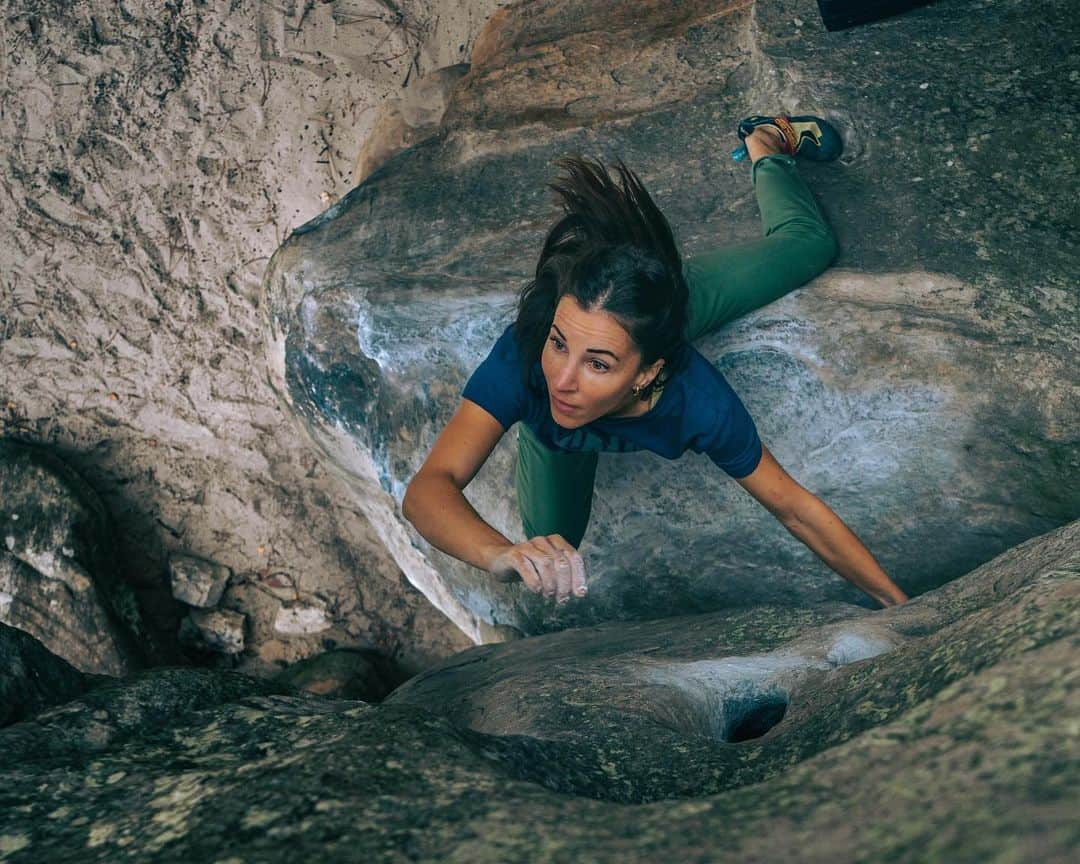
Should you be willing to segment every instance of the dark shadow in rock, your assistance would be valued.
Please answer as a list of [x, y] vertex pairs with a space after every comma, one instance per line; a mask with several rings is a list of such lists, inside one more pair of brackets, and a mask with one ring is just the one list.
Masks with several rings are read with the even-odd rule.
[[51, 653], [37, 640], [22, 630], [0, 623], [0, 727], [27, 720], [48, 707], [66, 702], [105, 680], [111, 680], [104, 676], [87, 675]]
[[377, 651], [366, 649], [341, 648], [324, 652], [294, 663], [275, 676], [274, 680], [295, 688], [330, 699], [357, 700], [375, 704], [380, 702], [411, 677], [397, 664]]
[[83, 450], [52, 443], [48, 447], [76, 471], [85, 482], [103, 501], [114, 528], [115, 538], [114, 557], [116, 577], [134, 596], [139, 609], [143, 628], [133, 641], [146, 667], [184, 664], [185, 658], [177, 643], [176, 634], [186, 608], [173, 598], [170, 591], [166, 564], [169, 551], [162, 542], [162, 529], [175, 535], [175, 528], [158, 521], [147, 505], [147, 497], [130, 492], [132, 477], [119, 473], [124, 459], [115, 453], [116, 441], [106, 436], [93, 447]]
[[729, 743], [736, 743], [760, 738], [782, 721], [787, 709], [788, 701], [786, 695], [781, 693], [774, 693], [755, 698], [731, 702], [725, 707], [731, 718], [725, 730], [723, 739]]
[[0, 441], [0, 580], [0, 614], [4, 621], [33, 635], [48, 649], [87, 673], [121, 675], [145, 667], [150, 640], [135, 593], [120, 573], [115, 524], [109, 509], [87, 480], [52, 447], [8, 438]]

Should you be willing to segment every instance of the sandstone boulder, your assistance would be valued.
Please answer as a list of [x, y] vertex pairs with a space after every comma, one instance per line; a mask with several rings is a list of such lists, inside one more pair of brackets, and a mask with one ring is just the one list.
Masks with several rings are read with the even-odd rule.
[[468, 70], [468, 64], [458, 64], [434, 71], [401, 97], [388, 99], [379, 105], [375, 122], [364, 143], [351, 176], [355, 183], [360, 183], [374, 171], [398, 153], [428, 138], [438, 134], [450, 92]]
[[182, 620], [179, 638], [181, 643], [197, 652], [210, 652], [231, 655], [236, 655], [243, 651], [245, 642], [244, 635], [245, 616], [241, 613], [226, 609], [191, 609], [186, 618]]

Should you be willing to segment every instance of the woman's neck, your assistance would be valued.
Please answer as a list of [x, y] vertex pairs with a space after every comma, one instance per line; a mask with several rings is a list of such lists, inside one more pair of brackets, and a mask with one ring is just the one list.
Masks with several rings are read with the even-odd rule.
[[654, 407], [659, 400], [662, 392], [662, 388], [658, 388], [651, 393], [649, 400], [643, 400], [639, 398], [635, 398], [631, 404], [615, 412], [610, 413], [608, 416], [614, 418], [623, 418], [640, 416], [646, 413]]

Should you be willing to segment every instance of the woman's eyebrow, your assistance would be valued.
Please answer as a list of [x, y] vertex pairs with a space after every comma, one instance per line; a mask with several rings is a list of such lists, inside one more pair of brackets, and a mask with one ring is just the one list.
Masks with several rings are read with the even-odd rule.
[[[617, 363], [619, 359], [611, 350], [591, 348], [587, 348], [585, 352], [589, 352], [601, 354], [609, 354]], [[565, 336], [559, 328], [553, 322], [552, 326], [559, 336], [564, 342], [567, 341]]]

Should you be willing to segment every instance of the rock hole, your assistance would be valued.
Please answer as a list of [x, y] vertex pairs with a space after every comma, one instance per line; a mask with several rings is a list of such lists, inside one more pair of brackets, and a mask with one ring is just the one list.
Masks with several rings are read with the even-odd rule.
[[729, 703], [725, 706], [729, 719], [725, 725], [723, 740], [729, 743], [738, 743], [759, 738], [780, 722], [785, 715], [788, 704], [786, 696], [775, 693]]

